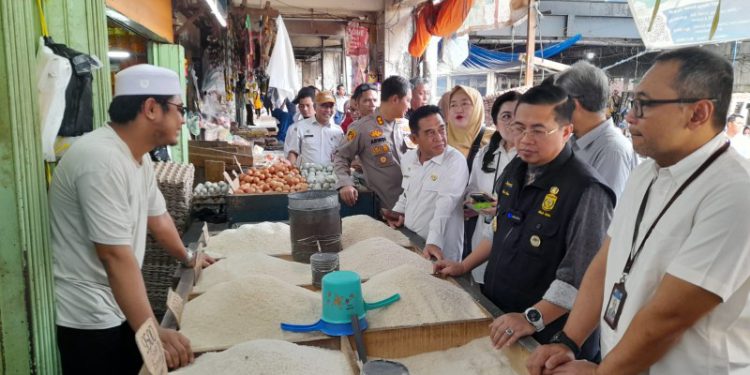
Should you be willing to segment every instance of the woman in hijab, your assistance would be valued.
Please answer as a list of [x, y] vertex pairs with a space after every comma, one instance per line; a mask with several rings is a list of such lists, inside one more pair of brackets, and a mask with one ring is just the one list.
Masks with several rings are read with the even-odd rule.
[[493, 132], [486, 130], [484, 126], [484, 110], [483, 99], [481, 95], [477, 90], [467, 86], [457, 85], [450, 92], [448, 103], [447, 120], [448, 144], [461, 152], [467, 159], [467, 165], [471, 173], [474, 159], [480, 148], [488, 144]]
[[[510, 127], [517, 102], [521, 95], [515, 91], [510, 91], [501, 95], [494, 101], [491, 111], [492, 118], [497, 130], [492, 133], [490, 143], [479, 151], [473, 163], [473, 167], [466, 191], [466, 199], [468, 204], [475, 204], [473, 196], [479, 195], [489, 197], [493, 207], [479, 211], [476, 220], [467, 220], [465, 229], [466, 243], [469, 247], [466, 251], [466, 255], [479, 244], [487, 227], [495, 215], [495, 206], [497, 199], [496, 184], [506, 166], [516, 155], [514, 140], [509, 133]], [[477, 283], [483, 284], [486, 262], [473, 270], [472, 275]]]

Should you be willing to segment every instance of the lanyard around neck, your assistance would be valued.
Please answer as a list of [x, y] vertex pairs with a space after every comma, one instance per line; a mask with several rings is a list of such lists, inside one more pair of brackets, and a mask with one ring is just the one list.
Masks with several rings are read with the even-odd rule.
[[671, 206], [690, 184], [699, 176], [722, 154], [729, 148], [729, 142], [727, 142], [716, 151], [702, 164], [693, 173], [677, 190], [664, 207], [649, 228], [640, 244], [636, 250], [636, 243], [641, 223], [649, 197], [651, 188], [656, 179], [651, 181], [642, 200], [636, 219], [632, 243], [631, 251], [622, 273], [621, 282], [623, 282], [631, 270], [635, 261], [642, 251], [647, 240], [650, 236], [657, 224]]

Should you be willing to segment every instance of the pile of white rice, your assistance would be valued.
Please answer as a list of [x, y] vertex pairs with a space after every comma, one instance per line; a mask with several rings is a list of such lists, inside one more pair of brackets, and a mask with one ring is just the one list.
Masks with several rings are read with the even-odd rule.
[[223, 352], [204, 354], [197, 358], [193, 364], [187, 367], [170, 373], [176, 375], [304, 375], [313, 374], [336, 375], [354, 375], [346, 357], [342, 352], [314, 347], [299, 345], [280, 340], [253, 340], [236, 345]]
[[293, 285], [310, 285], [312, 282], [311, 270], [309, 265], [285, 260], [259, 253], [250, 253], [239, 257], [221, 260], [209, 267], [203, 270], [198, 281], [194, 287], [192, 292], [196, 294], [203, 293], [215, 285], [253, 275], [267, 275], [275, 277], [283, 281]]
[[383, 237], [392, 241], [401, 246], [410, 246], [411, 244], [408, 238], [400, 232], [391, 228], [383, 222], [366, 215], [355, 215], [342, 218], [342, 247], [345, 249], [354, 244], [363, 240], [374, 237]]
[[454, 375], [458, 374], [485, 375], [515, 375], [508, 359], [504, 352], [493, 348], [489, 336], [476, 339], [462, 346], [443, 351], [430, 352], [395, 360], [403, 364], [408, 368], [410, 375]]
[[363, 284], [363, 294], [365, 301], [372, 303], [389, 297], [395, 293], [399, 293], [401, 299], [388, 307], [367, 311], [367, 317], [370, 328], [385, 328], [464, 320], [479, 319], [487, 317], [469, 294], [451, 282], [430, 275], [421, 270], [409, 265], [404, 265], [392, 270], [381, 273], [371, 278]]
[[229, 229], [221, 232], [215, 236], [209, 237], [206, 250], [213, 254], [233, 258], [249, 253], [260, 253], [270, 255], [278, 255], [291, 254], [291, 242], [289, 225], [283, 223], [271, 222], [264, 222], [256, 224], [245, 224], [236, 229]]
[[382, 272], [393, 269], [405, 264], [411, 265], [427, 274], [432, 273], [432, 263], [414, 252], [403, 247], [386, 238], [380, 237], [374, 237], [356, 243], [348, 247], [343, 251], [339, 253], [340, 265], [340, 269], [354, 271], [358, 273], [362, 279], [368, 279]]
[[193, 350], [198, 352], [224, 349], [245, 341], [257, 339], [281, 339], [291, 341], [299, 341], [313, 337], [320, 333], [294, 333], [282, 331], [279, 323], [310, 324], [319, 321], [321, 312], [321, 298], [319, 294], [266, 275], [256, 275], [216, 285], [205, 293], [188, 302], [185, 306], [182, 318], [181, 332], [190, 339]]

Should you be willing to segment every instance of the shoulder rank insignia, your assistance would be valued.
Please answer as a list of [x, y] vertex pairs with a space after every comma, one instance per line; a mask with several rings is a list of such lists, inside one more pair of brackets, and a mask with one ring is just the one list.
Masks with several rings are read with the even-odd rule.
[[350, 142], [356, 138], [357, 134], [355, 130], [353, 129], [349, 129], [346, 135], [348, 141]]
[[376, 119], [378, 125], [382, 126], [384, 124], [384, 120], [383, 120], [382, 116], [377, 116]]
[[377, 138], [382, 136], [383, 134], [383, 132], [382, 131], [378, 129], [373, 129], [369, 134], [371, 138]]

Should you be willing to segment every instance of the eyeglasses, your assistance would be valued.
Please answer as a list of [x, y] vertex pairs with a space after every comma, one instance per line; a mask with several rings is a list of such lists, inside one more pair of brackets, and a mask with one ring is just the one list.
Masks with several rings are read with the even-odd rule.
[[538, 127], [526, 129], [521, 125], [514, 125], [510, 127], [510, 132], [513, 137], [517, 137], [519, 140], [526, 136], [530, 139], [535, 141], [540, 140], [556, 132], [560, 128], [555, 128], [551, 130], [547, 130], [542, 127]]
[[630, 109], [634, 111], [635, 118], [642, 118], [644, 114], [643, 113], [643, 108], [650, 106], [656, 106], [666, 104], [691, 104], [703, 100], [714, 101], [718, 99], [712, 98], [678, 98], [674, 99], [655, 99], [651, 100], [633, 99], [630, 103]]
[[166, 102], [166, 104], [175, 106], [176, 107], [178, 112], [183, 116], [187, 113], [188, 109], [185, 105], [181, 104], [174, 103], [170, 102]]

